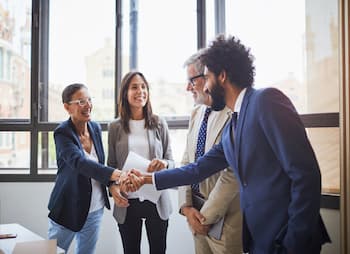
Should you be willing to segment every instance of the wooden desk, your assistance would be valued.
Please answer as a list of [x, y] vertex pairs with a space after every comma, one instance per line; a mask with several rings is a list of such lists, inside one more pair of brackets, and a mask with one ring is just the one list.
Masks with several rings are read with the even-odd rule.
[[[23, 242], [36, 241], [43, 240], [45, 239], [22, 226], [18, 224], [0, 224], [0, 232], [1, 234], [8, 233], [15, 233], [17, 234], [17, 238], [0, 239], [0, 253], [2, 254], [1, 251], [5, 254], [10, 254], [12, 253], [14, 248], [15, 248], [16, 243]], [[57, 254], [65, 254], [64, 250], [58, 247], [57, 248]]]

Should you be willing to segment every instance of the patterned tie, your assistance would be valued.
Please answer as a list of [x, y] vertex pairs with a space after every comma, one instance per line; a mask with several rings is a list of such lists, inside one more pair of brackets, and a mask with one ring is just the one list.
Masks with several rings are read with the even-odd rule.
[[[209, 115], [211, 112], [212, 111], [211, 108], [207, 107], [202, 121], [201, 124], [198, 135], [195, 157], [196, 162], [200, 156], [204, 155], [206, 139], [207, 125]], [[199, 184], [197, 183], [191, 185], [192, 191], [197, 194], [200, 194], [199, 188]]]

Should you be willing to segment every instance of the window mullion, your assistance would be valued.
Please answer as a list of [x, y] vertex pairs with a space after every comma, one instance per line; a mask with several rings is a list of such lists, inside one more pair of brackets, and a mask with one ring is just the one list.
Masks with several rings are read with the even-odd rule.
[[33, 0], [32, 5], [32, 31], [31, 44], [32, 46], [31, 53], [31, 109], [30, 120], [32, 128], [31, 127], [30, 144], [30, 175], [37, 175], [37, 171], [38, 139], [38, 132], [37, 128], [38, 120], [38, 100], [39, 68], [39, 45], [40, 33], [39, 29], [40, 19], [40, 6], [41, 0]]

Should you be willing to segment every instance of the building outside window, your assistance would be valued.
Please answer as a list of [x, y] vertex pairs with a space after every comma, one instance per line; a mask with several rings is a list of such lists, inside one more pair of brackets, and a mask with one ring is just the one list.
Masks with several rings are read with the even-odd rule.
[[[339, 86], [340, 80], [339, 65], [340, 61], [339, 54], [339, 10], [338, 1], [333, 0], [281, 1], [275, 0], [261, 1], [257, 0], [248, 2], [240, 0], [226, 1], [226, 22], [227, 34], [235, 35], [251, 48], [251, 52], [255, 56], [256, 70], [255, 87], [276, 87], [283, 91], [291, 100], [300, 114], [331, 113], [339, 113]], [[320, 128], [308, 128], [307, 132], [317, 156], [322, 174], [322, 189], [324, 193], [340, 194], [340, 158], [339, 128]]]
[[[50, 1], [47, 10], [40, 13], [39, 35], [47, 35], [46, 39], [38, 43], [35, 39], [39, 37], [31, 24], [33, 11], [40, 8], [28, 0], [0, 1], [0, 82], [2, 97], [0, 104], [0, 131], [12, 133], [13, 138], [12, 151], [1, 151], [2, 155], [14, 159], [13, 154], [23, 154], [23, 165], [39, 168], [43, 174], [55, 172], [55, 154], [52, 133], [58, 123], [68, 118], [61, 101], [61, 92], [66, 85], [76, 82], [87, 84], [93, 99], [93, 120], [101, 121], [105, 132], [108, 124], [115, 116], [119, 79], [131, 69], [137, 69], [144, 73], [150, 84], [154, 112], [172, 121], [186, 121], [193, 105], [192, 97], [186, 90], [186, 76], [183, 62], [198, 49], [197, 0], [168, 1], [157, 0], [139, 1], [122, 1], [120, 19], [116, 19], [116, 1], [106, 0], [100, 1], [97, 8], [93, 1]], [[225, 33], [235, 35], [251, 48], [256, 60], [256, 87], [274, 86], [282, 90], [292, 100], [300, 114], [310, 114], [339, 113], [339, 45], [338, 2], [323, 0], [321, 6], [317, 0], [280, 2], [276, 0], [247, 2], [239, 0], [225, 1], [206, 1], [205, 45], [215, 38], [214, 24], [224, 17]], [[339, 126], [327, 127], [306, 128], [322, 170], [322, 185], [324, 193], [339, 194]], [[180, 162], [186, 131], [173, 129], [174, 135], [179, 135], [173, 142], [176, 159]], [[38, 79], [31, 77], [32, 48], [36, 48], [40, 57], [33, 72]], [[225, 3], [225, 16], [217, 17], [214, 10], [218, 2]], [[16, 164], [10, 160], [1, 164], [2, 169], [11, 168]], [[116, 67], [116, 49], [120, 46], [120, 66]], [[115, 41], [118, 27], [122, 27], [120, 41]], [[171, 9], [171, 12], [154, 12], [156, 5], [158, 9]], [[47, 54], [42, 53], [46, 42]], [[121, 77], [114, 77], [119, 70]], [[39, 62], [46, 58], [47, 64]], [[45, 25], [49, 25], [45, 34]], [[37, 36], [32, 40], [32, 33]]]

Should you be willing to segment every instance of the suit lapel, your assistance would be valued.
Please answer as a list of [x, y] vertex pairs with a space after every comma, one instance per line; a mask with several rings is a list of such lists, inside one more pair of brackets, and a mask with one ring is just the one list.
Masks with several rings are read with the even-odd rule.
[[150, 153], [150, 157], [151, 159], [156, 158], [155, 153], [155, 147], [154, 143], [155, 137], [155, 133], [156, 129], [147, 129], [148, 137], [149, 149]]
[[[222, 128], [226, 123], [229, 117], [228, 113], [229, 109], [225, 107], [225, 109], [217, 114], [216, 114], [214, 119], [212, 119], [211, 124], [208, 126], [207, 135], [206, 148], [210, 148], [208, 149], [206, 149], [206, 151], [210, 149], [213, 146], [217, 139], [220, 133], [222, 132], [223, 128]], [[209, 132], [210, 134], [209, 136], [208, 134]]]
[[93, 142], [98, 159], [100, 163], [104, 163], [103, 160], [104, 160], [103, 155], [102, 149], [99, 145], [98, 138], [97, 130], [95, 130], [90, 122], [88, 122], [88, 128], [91, 138]]
[[231, 133], [232, 127], [232, 121], [231, 121], [225, 126], [221, 140], [225, 153], [226, 159], [229, 164], [234, 170], [237, 169], [237, 164], [235, 158], [235, 146], [233, 142], [232, 141]]
[[120, 169], [124, 168], [123, 167], [129, 152], [129, 146], [128, 142], [129, 136], [124, 130], [121, 126], [120, 127], [118, 130], [119, 134], [117, 136], [117, 140], [115, 141], [118, 145], [116, 148], [117, 152], [116, 156], [118, 163], [117, 167]]
[[83, 148], [78, 136], [75, 126], [72, 121], [71, 118], [69, 118], [68, 123], [66, 127], [70, 127], [68, 129], [69, 132], [72, 132], [74, 137], [75, 137], [76, 141], [76, 142], [81, 150], [83, 150]]
[[189, 145], [188, 147], [189, 161], [195, 161], [195, 156], [197, 143], [198, 135], [199, 130], [201, 122], [201, 117], [203, 110], [203, 108], [201, 107], [192, 114], [194, 115], [191, 116], [193, 120], [191, 121], [190, 122], [191, 125], [187, 129], [191, 131], [188, 134], [189, 140], [188, 138]]
[[241, 140], [242, 132], [243, 127], [245, 118], [246, 116], [247, 110], [249, 103], [250, 97], [254, 90], [252, 87], [248, 87], [244, 97], [243, 100], [239, 114], [237, 125], [234, 136], [235, 155], [237, 160], [236, 159], [238, 168], [239, 170], [239, 156]]

